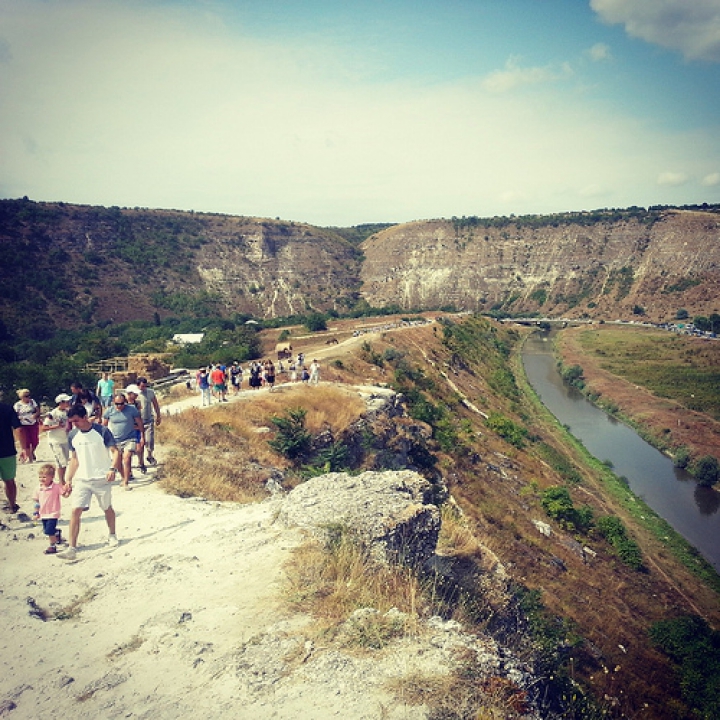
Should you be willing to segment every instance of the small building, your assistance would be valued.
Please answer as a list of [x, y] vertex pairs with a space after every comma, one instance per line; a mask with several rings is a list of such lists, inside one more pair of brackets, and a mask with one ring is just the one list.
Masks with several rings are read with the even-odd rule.
[[204, 333], [186, 333], [184, 334], [181, 333], [173, 335], [172, 342], [178, 345], [182, 345], [195, 344], [202, 342], [204, 337]]

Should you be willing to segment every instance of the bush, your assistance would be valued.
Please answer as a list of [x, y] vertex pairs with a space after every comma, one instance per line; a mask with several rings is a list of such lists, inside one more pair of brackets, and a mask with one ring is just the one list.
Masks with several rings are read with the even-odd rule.
[[683, 469], [687, 468], [690, 460], [690, 454], [687, 448], [683, 447], [677, 449], [674, 455], [673, 461], [676, 468]]
[[716, 458], [708, 455], [701, 458], [697, 461], [694, 470], [694, 474], [699, 484], [703, 486], [709, 487], [717, 483], [720, 476], [720, 467]]
[[580, 509], [575, 508], [567, 488], [559, 486], [553, 486], [546, 489], [542, 495], [541, 503], [548, 516], [558, 521], [561, 525], [569, 530], [576, 530], [585, 534], [592, 525], [593, 517], [591, 508], [583, 505]]
[[585, 381], [583, 377], [583, 370], [581, 366], [577, 365], [574, 365], [569, 367], [565, 366], [561, 366], [560, 374], [566, 384], [576, 387], [581, 390], [583, 390], [585, 386]]
[[305, 318], [304, 323], [305, 327], [311, 332], [327, 331], [327, 319], [325, 315], [321, 313], [312, 313]]
[[522, 449], [525, 445], [525, 440], [528, 434], [526, 429], [518, 425], [511, 420], [498, 413], [492, 412], [486, 421], [487, 427], [495, 432], [514, 446]]
[[720, 633], [711, 629], [703, 618], [691, 615], [658, 622], [653, 625], [649, 632], [652, 642], [676, 663], [683, 697], [697, 712], [696, 717], [709, 720], [720, 716]]
[[599, 519], [597, 523], [597, 527], [601, 535], [610, 543], [615, 553], [623, 563], [632, 568], [638, 570], [643, 567], [643, 562], [641, 550], [635, 541], [628, 537], [624, 525], [620, 519], [614, 516], [606, 516]]
[[305, 422], [306, 410], [302, 408], [287, 409], [285, 417], [272, 417], [271, 422], [277, 427], [277, 433], [275, 438], [269, 441], [270, 446], [297, 465], [307, 458], [311, 449], [312, 436], [305, 428]]

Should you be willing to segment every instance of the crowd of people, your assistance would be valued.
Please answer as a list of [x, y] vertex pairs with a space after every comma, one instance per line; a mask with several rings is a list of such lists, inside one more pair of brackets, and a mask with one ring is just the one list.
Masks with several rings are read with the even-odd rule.
[[[120, 391], [109, 373], [103, 373], [93, 391], [78, 381], [71, 383], [70, 392], [57, 394], [53, 408], [44, 412], [27, 387], [17, 391], [18, 400], [12, 405], [0, 403], [0, 478], [3, 482], [6, 496], [5, 512], [18, 514], [16, 475], [18, 463], [34, 463], [41, 435], [45, 435], [53, 462], [40, 465], [34, 500], [33, 518], [42, 524], [48, 545], [44, 552], [68, 560], [75, 560], [83, 512], [89, 509], [93, 496], [105, 515], [108, 531], [108, 546], [117, 546], [114, 510], [112, 504], [112, 483], [120, 477], [120, 487], [130, 491], [134, 457], [140, 473], [147, 473], [146, 463], [155, 466], [155, 427], [163, 422], [158, 399], [144, 376]], [[250, 362], [245, 371], [238, 361], [228, 366], [220, 364], [200, 368], [194, 377], [203, 406], [228, 401], [228, 393], [240, 394], [246, 372], [248, 388], [255, 390], [265, 387], [273, 392], [278, 375], [287, 375], [289, 381], [318, 385], [321, 367], [316, 359], [308, 367], [301, 352], [286, 368], [280, 359], [277, 368], [271, 359]], [[68, 499], [71, 509], [67, 547], [60, 551], [57, 547], [65, 542], [58, 527], [62, 498]]]
[[237, 360], [228, 366], [219, 363], [199, 368], [194, 377], [194, 384], [201, 397], [201, 406], [208, 406], [214, 402], [227, 402], [229, 392], [236, 396], [241, 390], [243, 385], [243, 379], [247, 374], [247, 386], [254, 391], [265, 386], [272, 392], [275, 388], [278, 376], [287, 374], [290, 382], [301, 382], [317, 386], [320, 379], [320, 365], [316, 358], [306, 367], [304, 355], [300, 352], [296, 359], [291, 359], [287, 369], [280, 359], [277, 366], [271, 359], [261, 361], [252, 361], [245, 370]]
[[[29, 389], [23, 388], [17, 392], [18, 400], [12, 405], [0, 403], [0, 478], [3, 482], [6, 496], [5, 512], [18, 514], [16, 474], [18, 463], [35, 463], [41, 433], [46, 435], [53, 462], [43, 464], [39, 470], [38, 486], [34, 495], [34, 518], [42, 523], [50, 544], [45, 552], [69, 560], [75, 560], [82, 513], [88, 509], [93, 496], [105, 514], [109, 533], [108, 544], [116, 547], [115, 515], [112, 505], [112, 482], [120, 475], [122, 488], [130, 490], [133, 457], [137, 457], [139, 472], [147, 473], [146, 463], [155, 465], [155, 427], [162, 422], [159, 400], [144, 376], [121, 391], [116, 391], [114, 382], [106, 372], [101, 378], [95, 391], [84, 388], [81, 382], [72, 382], [69, 393], [59, 393], [55, 399], [55, 407], [44, 414]], [[61, 498], [70, 498], [71, 509], [68, 547], [60, 553], [56, 548], [62, 539], [57, 527]]]

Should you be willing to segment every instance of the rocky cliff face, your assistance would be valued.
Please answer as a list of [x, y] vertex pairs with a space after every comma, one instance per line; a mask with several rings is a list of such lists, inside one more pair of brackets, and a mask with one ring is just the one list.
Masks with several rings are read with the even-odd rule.
[[388, 228], [368, 238], [359, 248], [333, 230], [276, 220], [170, 211], [92, 207], [0, 200], [0, 319], [8, 326], [39, 338], [47, 328], [72, 326], [76, 321], [96, 322], [151, 318], [158, 316], [251, 314], [261, 318], [352, 308], [361, 297], [374, 307], [395, 303], [406, 309], [451, 307], [472, 310], [504, 309], [513, 312], [628, 319], [641, 307], [651, 320], [672, 320], [681, 306], [692, 316], [717, 313], [720, 293], [720, 213], [670, 210], [585, 214], [533, 218], [438, 220], [408, 223]]
[[353, 304], [359, 284], [359, 251], [335, 232], [303, 224], [263, 219], [169, 211], [74, 206], [22, 201], [0, 201], [0, 318], [10, 327], [68, 327], [78, 320], [94, 322], [152, 319], [157, 312], [160, 316], [249, 314], [260, 318], [307, 313], [309, 309], [326, 310]]
[[406, 308], [451, 305], [458, 309], [487, 310], [500, 307], [516, 312], [538, 311], [552, 315], [601, 317], [611, 319], [632, 318], [635, 305], [643, 308], [652, 321], [673, 320], [679, 307], [687, 308], [691, 315], [716, 313], [720, 304], [720, 216], [702, 212], [669, 211], [647, 218], [634, 217], [617, 221], [545, 223], [536, 225], [513, 221], [498, 225], [440, 220], [411, 223], [390, 228], [369, 238], [362, 246], [366, 257], [362, 270], [363, 294], [370, 304], [379, 306], [396, 301]]

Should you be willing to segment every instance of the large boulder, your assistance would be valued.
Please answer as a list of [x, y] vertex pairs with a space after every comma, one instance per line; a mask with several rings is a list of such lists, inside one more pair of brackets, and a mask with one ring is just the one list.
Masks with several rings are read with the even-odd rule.
[[435, 553], [440, 527], [440, 514], [437, 506], [432, 503], [433, 489], [429, 482], [414, 471], [367, 472], [353, 476], [346, 473], [331, 473], [311, 479], [295, 488], [284, 501], [279, 517], [285, 523], [302, 527], [322, 538], [327, 537], [329, 529], [340, 525], [347, 528], [366, 546], [373, 557], [382, 562], [401, 562], [411, 564], [422, 564]]

